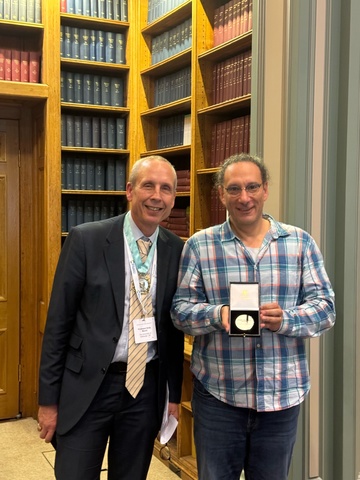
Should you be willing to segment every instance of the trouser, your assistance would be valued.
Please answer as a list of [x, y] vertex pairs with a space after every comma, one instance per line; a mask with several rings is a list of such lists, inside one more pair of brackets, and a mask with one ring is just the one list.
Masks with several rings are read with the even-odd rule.
[[285, 410], [270, 412], [258, 412], [251, 409], [234, 407], [218, 400], [207, 391], [199, 381], [195, 379], [192, 403], [194, 419], [194, 435], [196, 450], [199, 480], [239, 480], [241, 473], [245, 472], [246, 480], [287, 480], [294, 445], [296, 440], [297, 424], [300, 405]]

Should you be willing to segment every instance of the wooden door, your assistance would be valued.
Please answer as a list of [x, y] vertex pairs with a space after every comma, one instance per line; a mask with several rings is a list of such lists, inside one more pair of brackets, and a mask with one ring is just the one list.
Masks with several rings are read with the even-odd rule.
[[15, 417], [19, 412], [19, 382], [20, 306], [19, 300], [20, 270], [20, 240], [19, 219], [20, 215], [19, 168], [19, 125], [17, 120], [5, 120], [0, 118], [0, 419]]

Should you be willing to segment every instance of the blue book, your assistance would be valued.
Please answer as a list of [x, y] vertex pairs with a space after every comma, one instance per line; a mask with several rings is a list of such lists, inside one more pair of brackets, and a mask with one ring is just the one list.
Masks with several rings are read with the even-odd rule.
[[[26, 21], [30, 23], [35, 23], [35, 0], [27, 0], [27, 8], [26, 17], [27, 15]], [[10, 3], [5, 1], [4, 4], [4, 9], [7, 3]], [[5, 12], [4, 10], [4, 17], [6, 20]]]
[[60, 27], [60, 56], [63, 57], [64, 57], [64, 27], [62, 24]]
[[80, 58], [80, 29], [76, 27], [72, 27], [71, 30], [71, 58], [78, 59]]
[[74, 133], [75, 139], [74, 138], [75, 146], [76, 147], [82, 147], [83, 145], [83, 135], [82, 130], [83, 126], [82, 117], [77, 115], [73, 117], [74, 119], [74, 129], [75, 135]]
[[35, 23], [41, 23], [41, 0], [35, 0]]
[[106, 0], [98, 0], [98, 14], [99, 18], [106, 18]]
[[67, 13], [73, 13], [74, 15], [75, 11], [75, 0], [67, 0], [66, 4], [67, 8]]
[[124, 64], [125, 62], [125, 38], [124, 34], [120, 33], [116, 33], [115, 36], [115, 63], [120, 64]]
[[84, 203], [84, 223], [92, 222], [94, 219], [94, 208], [93, 201], [89, 200], [85, 200]]
[[109, 218], [116, 216], [117, 212], [117, 208], [116, 203], [114, 199], [110, 199], [112, 200], [109, 200]]
[[121, 15], [120, 0], [115, 0], [113, 1], [114, 15], [114, 20], [119, 21], [121, 21]]
[[125, 191], [126, 185], [126, 168], [125, 161], [122, 159], [117, 158], [115, 161], [115, 190], [118, 191]]
[[82, 116], [82, 146], [85, 148], [91, 148], [92, 146], [92, 121], [91, 117], [84, 116], [83, 118]]
[[66, 78], [66, 72], [62, 71], [61, 70], [60, 85], [60, 90], [61, 102], [65, 102], [67, 101], [67, 97]]
[[115, 33], [111, 32], [105, 32], [105, 61], [108, 63], [115, 63]]
[[84, 223], [84, 205], [83, 200], [76, 200], [76, 224], [79, 225], [83, 223]]
[[101, 220], [103, 220], [109, 218], [109, 205], [108, 200], [102, 200], [101, 203], [101, 207], [100, 216]]
[[74, 74], [71, 72], [66, 72], [66, 94], [67, 102], [74, 102]]
[[116, 118], [116, 149], [125, 149], [125, 119], [123, 118]]
[[[67, 158], [65, 158], [63, 157], [61, 161], [61, 187], [62, 189], [66, 189], [66, 166]], [[1, 2], [0, 4], [1, 6]]]
[[95, 163], [93, 159], [92, 158], [88, 158], [87, 161], [87, 176], [86, 174], [87, 180], [87, 190], [94, 190], [95, 188]]
[[73, 226], [74, 227], [75, 227], [77, 223], [76, 222], [76, 209], [77, 211], [76, 205], [76, 201], [74, 200], [70, 200], [68, 201], [67, 214], [67, 227], [69, 232]]
[[99, 160], [97, 159], [95, 163], [95, 190], [101, 190], [101, 191], [105, 190], [105, 167], [104, 162], [103, 160]]
[[[19, 5], [18, 18], [20, 22], [26, 22], [27, 20], [27, 10], [26, 12], [27, 6], [27, 0], [19, 0]], [[2, 0], [0, 0], [0, 18], [2, 18], [1, 14], [2, 12], [3, 3]]]
[[107, 161], [106, 170], [106, 178], [105, 187], [107, 191], [114, 191], [115, 189], [115, 160], [113, 157], [109, 157]]
[[106, 3], [106, 18], [109, 19], [113, 20], [114, 18], [114, 4], [113, 6], [114, 1], [112, 0], [107, 0]]
[[116, 147], [116, 122], [115, 118], [108, 118], [107, 121], [107, 129], [108, 143], [108, 147], [106, 148], [115, 149]]
[[96, 61], [103, 62], [105, 62], [105, 33], [102, 31], [97, 31], [96, 34]]
[[74, 162], [73, 158], [69, 157], [64, 161], [66, 161], [65, 165], [66, 173], [66, 185], [65, 189], [69, 190], [73, 190], [74, 188]]
[[101, 218], [101, 204], [100, 200], [94, 200], [94, 221], [99, 221]]
[[71, 46], [72, 32], [72, 28], [68, 26], [65, 26], [64, 29], [64, 57], [67, 58], [71, 58], [72, 50]]
[[95, 148], [101, 148], [100, 131], [100, 118], [98, 117], [93, 117], [92, 120], [92, 147]]
[[80, 59], [85, 60], [90, 60], [90, 31], [89, 29], [81, 28], [80, 31]]
[[82, 0], [74, 0], [74, 5], [75, 9], [74, 13], [77, 15], [81, 15], [83, 14], [82, 7]]
[[74, 147], [75, 145], [75, 140], [74, 121], [74, 117], [71, 115], [66, 115], [66, 145], [70, 147]]
[[83, 103], [83, 74], [79, 73], [74, 73], [74, 102], [77, 103]]
[[101, 79], [101, 105], [108, 106], [110, 106], [111, 102], [110, 78], [111, 77], [106, 76], [102, 76]]
[[81, 182], [81, 162], [80, 158], [75, 158], [74, 161], [74, 190], [80, 190]]
[[91, 15], [90, 0], [82, 0], [82, 15], [89, 16]]
[[98, 2], [98, 0], [90, 0], [90, 16], [95, 18], [99, 17]]
[[94, 104], [94, 90], [93, 79], [93, 75], [89, 74], [84, 74], [83, 77], [83, 103], [86, 104]]
[[124, 88], [123, 79], [121, 78], [117, 78], [111, 77], [110, 82], [110, 104], [113, 106], [118, 106], [120, 107], [124, 106]]
[[93, 82], [94, 96], [93, 101], [94, 105], [101, 105], [101, 76], [99, 75], [94, 75], [93, 78]]
[[96, 34], [97, 34], [96, 30], [92, 29], [90, 31], [90, 49], [89, 47], [90, 55], [90, 61], [96, 61]]
[[108, 143], [107, 124], [107, 118], [101, 117], [100, 120], [100, 140], [101, 148], [108, 148]]
[[80, 190], [86, 190], [87, 186], [87, 159], [85, 158], [81, 158], [80, 167]]
[[66, 146], [67, 144], [67, 115], [63, 114], [61, 116], [61, 146]]
[[128, 20], [128, 1], [126, 0], [120, 0], [121, 16], [121, 21], [127, 22]]
[[68, 214], [67, 211], [67, 206], [64, 202], [61, 207], [61, 232], [63, 232], [64, 233], [68, 231], [67, 218]]

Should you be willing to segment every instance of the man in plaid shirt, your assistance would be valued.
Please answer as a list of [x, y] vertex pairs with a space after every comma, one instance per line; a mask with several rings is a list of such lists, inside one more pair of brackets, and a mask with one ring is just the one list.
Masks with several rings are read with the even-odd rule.
[[[287, 480], [296, 434], [299, 409], [310, 389], [310, 382], [304, 342], [306, 338], [317, 337], [331, 328], [335, 322], [334, 293], [325, 269], [321, 253], [313, 238], [302, 229], [278, 222], [262, 211], [268, 196], [268, 172], [261, 160], [246, 154], [229, 157], [221, 167], [217, 175], [217, 185], [220, 197], [229, 214], [227, 221], [196, 233], [186, 243], [181, 257], [178, 288], [173, 301], [172, 316], [175, 326], [187, 334], [194, 336], [191, 369], [194, 375], [194, 389], [192, 403], [199, 480], [238, 480], [243, 470], [250, 480]], [[230, 282], [258, 282], [260, 292], [259, 336], [229, 336], [229, 302]]]

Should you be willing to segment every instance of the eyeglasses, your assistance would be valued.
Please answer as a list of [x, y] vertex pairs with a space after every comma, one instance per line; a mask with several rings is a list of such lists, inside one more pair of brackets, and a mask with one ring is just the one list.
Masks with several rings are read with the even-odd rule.
[[233, 185], [229, 187], [224, 187], [228, 194], [233, 197], [237, 197], [241, 194], [242, 190], [246, 190], [247, 194], [251, 196], [256, 194], [259, 190], [262, 185], [262, 184], [255, 183], [251, 183], [244, 187], [241, 187], [237, 185]]

